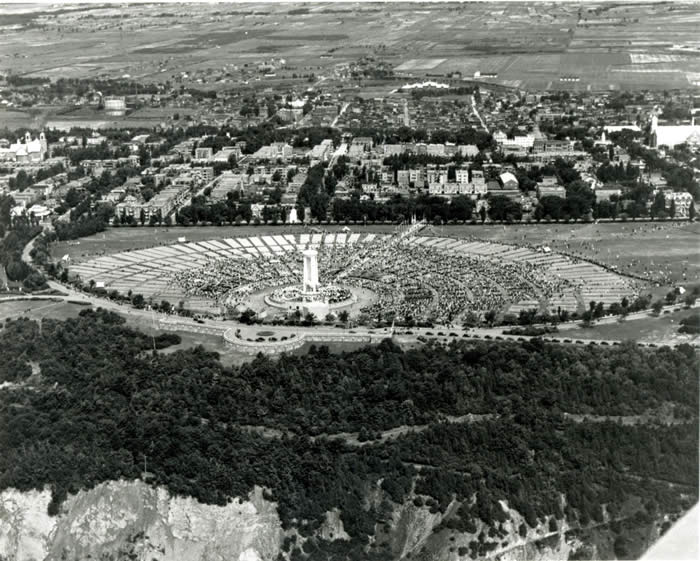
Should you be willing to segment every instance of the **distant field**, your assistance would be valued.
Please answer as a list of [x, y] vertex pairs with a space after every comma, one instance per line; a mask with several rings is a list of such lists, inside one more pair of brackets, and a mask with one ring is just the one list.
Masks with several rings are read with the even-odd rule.
[[435, 68], [440, 65], [446, 61], [446, 59], [413, 59], [408, 61], [407, 61], [395, 68], [396, 71], [430, 70]]
[[[27, 27], [4, 31], [0, 71], [20, 71], [27, 74], [70, 77], [125, 74], [145, 80], [168, 80], [184, 71], [222, 67], [226, 64], [261, 63], [269, 56], [282, 56], [295, 71], [329, 75], [337, 62], [349, 62], [368, 55], [390, 62], [399, 72], [410, 72], [416, 77], [458, 71], [469, 77], [476, 71], [498, 73], [495, 83], [535, 89], [592, 90], [687, 87], [700, 69], [699, 57], [679, 55], [673, 45], [692, 46], [697, 41], [700, 13], [695, 3], [615, 4], [601, 14], [576, 3], [496, 2], [485, 3], [443, 4], [394, 4], [390, 7], [368, 4], [345, 4], [337, 10], [314, 10], [302, 13], [287, 4], [244, 5], [198, 4], [195, 9], [185, 4], [174, 5], [164, 14], [159, 6], [135, 5], [126, 13], [89, 5], [79, 11], [47, 15], [38, 10], [19, 23]], [[580, 82], [560, 82], [563, 75], [578, 74]], [[332, 58], [320, 58], [332, 51]]]
[[22, 111], [13, 111], [0, 109], [0, 129], [6, 128], [10, 130], [14, 130], [18, 128], [29, 126], [36, 121], [35, 115], [31, 113]]

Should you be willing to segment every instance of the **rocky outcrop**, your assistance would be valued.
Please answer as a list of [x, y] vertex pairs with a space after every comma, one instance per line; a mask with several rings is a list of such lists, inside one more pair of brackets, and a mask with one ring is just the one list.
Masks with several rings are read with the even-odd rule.
[[69, 497], [63, 504], [59, 516], [49, 518], [47, 511], [51, 496], [49, 490], [21, 493], [15, 490], [5, 490], [0, 497], [0, 558], [14, 561], [51, 560], [80, 560], [88, 558], [117, 559], [136, 555], [151, 560], [214, 561], [257, 561], [275, 558], [280, 550], [282, 531], [275, 504], [263, 498], [262, 489], [256, 488], [246, 500], [235, 499], [225, 506], [205, 505], [191, 498], [173, 497], [162, 487], [155, 488], [138, 481], [111, 481]]
[[350, 537], [345, 530], [341, 517], [341, 512], [337, 509], [333, 509], [330, 511], [326, 512], [326, 518], [324, 522], [321, 526], [318, 532], [318, 536], [326, 541], [343, 540], [349, 540]]
[[[171, 496], [164, 487], [152, 487], [140, 481], [110, 481], [67, 498], [58, 516], [48, 516], [51, 490], [20, 492], [9, 488], [0, 494], [0, 561], [57, 561], [143, 559], [151, 561], [264, 561], [276, 559], [286, 535], [301, 548], [310, 537], [301, 537], [293, 526], [283, 533], [275, 502], [265, 500], [262, 489], [256, 487], [245, 500], [236, 499], [223, 506], [207, 505], [190, 498]], [[614, 559], [623, 546], [635, 558], [658, 537], [662, 518], [624, 530], [626, 539], [621, 541], [619, 530], [611, 531], [607, 518], [603, 523], [571, 528], [566, 520], [540, 520], [535, 529], [526, 525], [521, 514], [501, 501], [505, 519], [494, 528], [476, 519], [470, 531], [457, 530], [447, 521], [459, 515], [460, 503], [455, 500], [442, 512], [426, 504], [425, 497], [412, 495], [402, 504], [393, 503], [383, 491], [379, 482], [367, 489], [365, 508], [391, 505], [386, 518], [375, 526], [375, 533], [370, 538], [370, 547], [387, 551], [393, 559], [427, 561], [465, 561], [476, 558], [497, 561], [566, 561], [568, 557]], [[316, 538], [326, 541], [351, 539], [343, 526], [342, 511], [331, 509], [316, 532]], [[289, 560], [291, 549], [282, 555]]]
[[454, 505], [448, 506], [446, 513], [439, 512], [432, 512], [428, 506], [417, 506], [412, 502], [407, 502], [401, 505], [397, 505], [392, 514], [391, 549], [397, 559], [401, 559], [411, 556], [414, 552], [419, 551], [426, 542], [433, 534], [435, 529], [452, 510]]
[[45, 558], [48, 551], [51, 536], [56, 524], [56, 519], [48, 516], [48, 505], [51, 499], [51, 490], [20, 492], [12, 488], [0, 493], [0, 560], [19, 561], [41, 560]]

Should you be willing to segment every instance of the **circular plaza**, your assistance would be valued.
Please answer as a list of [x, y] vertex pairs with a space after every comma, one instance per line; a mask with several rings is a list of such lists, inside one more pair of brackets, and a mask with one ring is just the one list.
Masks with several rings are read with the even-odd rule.
[[71, 264], [70, 273], [85, 283], [126, 294], [139, 294], [155, 302], [167, 301], [197, 311], [233, 316], [249, 309], [265, 318], [312, 314], [317, 319], [342, 316], [402, 321], [429, 321], [442, 324], [459, 323], [469, 314], [517, 314], [523, 310], [553, 313], [563, 310], [583, 312], [592, 300], [607, 305], [640, 292], [636, 281], [593, 263], [553, 252], [543, 247], [521, 246], [469, 238], [438, 237], [417, 232], [411, 235], [338, 232], [235, 237], [178, 243], [111, 254]]

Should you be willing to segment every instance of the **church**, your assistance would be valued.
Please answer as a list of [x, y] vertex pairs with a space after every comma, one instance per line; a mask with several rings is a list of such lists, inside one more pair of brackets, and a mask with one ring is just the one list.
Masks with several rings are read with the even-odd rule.
[[25, 135], [24, 142], [20, 140], [11, 144], [7, 140], [0, 139], [0, 161], [9, 161], [21, 163], [31, 163], [43, 161], [48, 151], [47, 141], [42, 131], [37, 139], [32, 139], [31, 135], [28, 131]]
[[658, 117], [654, 115], [651, 122], [651, 146], [655, 147], [662, 146], [666, 146], [672, 148], [677, 145], [685, 143], [692, 146], [700, 146], [700, 125], [695, 125], [695, 118], [693, 117], [690, 125], [658, 125]]

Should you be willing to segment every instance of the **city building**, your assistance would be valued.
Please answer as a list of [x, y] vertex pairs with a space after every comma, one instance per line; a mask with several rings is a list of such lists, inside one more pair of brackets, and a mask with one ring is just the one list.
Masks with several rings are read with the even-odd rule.
[[207, 161], [211, 159], [213, 155], [213, 148], [209, 147], [197, 147], [195, 152], [194, 160], [202, 160]]
[[291, 158], [293, 154], [293, 147], [286, 143], [276, 142], [262, 147], [251, 156], [255, 160], [277, 160], [279, 159], [285, 162]]
[[700, 125], [695, 125], [695, 118], [693, 117], [690, 125], [658, 125], [658, 117], [653, 115], [651, 125], [651, 145], [655, 147], [662, 146], [666, 146], [672, 148], [680, 144], [687, 144], [693, 146], [700, 146]]
[[500, 182], [504, 189], [509, 190], [518, 189], [519, 183], [516, 177], [510, 172], [505, 172], [500, 174], [499, 178]]
[[40, 133], [39, 137], [35, 139], [31, 139], [31, 134], [27, 132], [24, 138], [24, 143], [20, 140], [5, 147], [0, 147], [0, 161], [9, 161], [21, 163], [40, 162], [44, 160], [48, 152], [48, 147], [44, 132]]
[[551, 185], [539, 184], [537, 188], [537, 194], [539, 198], [550, 196], [556, 196], [562, 198], [566, 198], [566, 190], [563, 186], [557, 185]]
[[695, 203], [691, 194], [686, 192], [671, 192], [667, 191], [665, 193], [666, 209], [670, 208], [671, 204], [674, 203], [675, 209], [674, 218], [686, 218], [689, 216], [690, 206]]
[[610, 200], [612, 196], [620, 197], [622, 194], [622, 190], [620, 187], [608, 186], [603, 187], [599, 188], [594, 191], [596, 199], [596, 202], [606, 201]]

